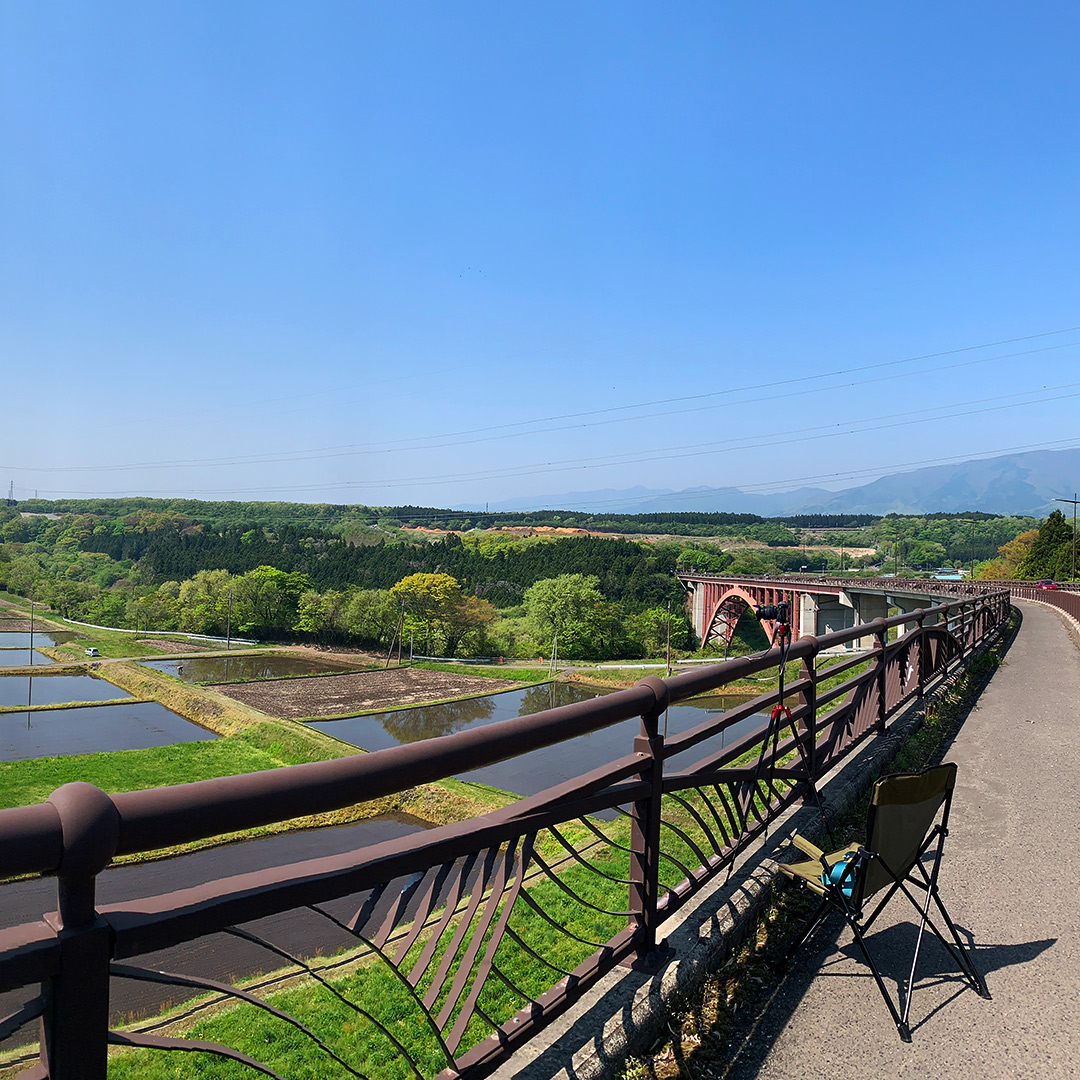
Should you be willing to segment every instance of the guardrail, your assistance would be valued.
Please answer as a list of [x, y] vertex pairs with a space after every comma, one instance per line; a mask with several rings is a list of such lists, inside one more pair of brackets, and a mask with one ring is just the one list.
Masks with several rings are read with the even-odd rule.
[[1059, 608], [1080, 623], [1080, 585], [1059, 585], [1057, 589], [1050, 590], [1033, 587], [1030, 582], [1015, 582], [1009, 584], [1010, 595], [1015, 598], [1041, 602]]
[[[47, 874], [57, 878], [57, 909], [36, 922], [0, 930], [0, 993], [24, 988], [24, 1003], [0, 1023], [2, 1040], [37, 1021], [39, 1046], [25, 1053], [35, 1078], [104, 1080], [109, 1045], [151, 1052], [201, 1051], [240, 1061], [270, 1076], [295, 1066], [294, 1052], [325, 1058], [318, 1068], [361, 1077], [374, 1061], [378, 1076], [481, 1077], [617, 963], [650, 962], [665, 920], [732, 863], [738, 851], [866, 738], [885, 730], [887, 719], [998, 632], [1009, 616], [1009, 593], [997, 590], [792, 644], [787, 657], [801, 668], [790, 686], [792, 723], [779, 730], [767, 722], [726, 746], [723, 734], [777, 702], [777, 690], [712, 715], [692, 729], [665, 739], [659, 721], [668, 705], [730, 686], [779, 665], [779, 649], [662, 679], [646, 677], [629, 690], [443, 737], [337, 760], [111, 796], [86, 783], [67, 784], [39, 805], [0, 811], [0, 867], [4, 875]], [[575, 779], [481, 817], [339, 855], [226, 878], [165, 894], [104, 906], [95, 904], [95, 880], [112, 858], [350, 805], [560, 743], [637, 716], [641, 727], [627, 754]], [[248, 988], [157, 969], [148, 954], [216, 934], [257, 945], [280, 972]], [[168, 1016], [117, 1027], [109, 1011], [110, 984], [116, 978], [159, 985], [162, 999], [203, 994], [171, 1028]], [[300, 907], [348, 947], [323, 958], [293, 955], [251, 922]], [[873, 635], [875, 648], [819, 668], [821, 650]], [[225, 1042], [229, 999], [251, 1014]], [[313, 988], [309, 995], [274, 997], [283, 980]]]

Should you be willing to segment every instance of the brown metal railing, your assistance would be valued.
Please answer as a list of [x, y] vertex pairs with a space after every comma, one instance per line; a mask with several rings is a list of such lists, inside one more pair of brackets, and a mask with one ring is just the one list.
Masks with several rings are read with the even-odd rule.
[[[665, 679], [646, 678], [629, 690], [444, 737], [327, 762], [111, 796], [87, 784], [67, 784], [41, 805], [0, 811], [0, 873], [56, 875], [58, 909], [37, 922], [0, 930], [0, 993], [32, 987], [24, 1004], [0, 1022], [0, 1040], [37, 1021], [39, 1045], [31, 1054], [34, 1078], [104, 1078], [109, 1044], [157, 1051], [200, 1050], [241, 1061], [268, 1075], [277, 1075], [260, 1042], [229, 1047], [195, 1029], [168, 1033], [161, 1020], [110, 1028], [109, 991], [114, 978], [159, 984], [174, 1001], [196, 993], [214, 994], [299, 1031], [343, 1075], [365, 1075], [355, 1045], [342, 1046], [339, 1022], [323, 1031], [325, 1004], [308, 1017], [289, 1014], [271, 994], [137, 963], [140, 957], [219, 933], [259, 945], [271, 962], [333, 998], [334, 1008], [350, 1010], [365, 1045], [382, 1045], [379, 1076], [482, 1076], [616, 964], [652, 957], [663, 921], [731, 862], [736, 852], [869, 735], [884, 731], [888, 717], [1000, 630], [1009, 614], [1009, 593], [999, 589], [790, 645], [788, 661], [799, 661], [790, 726], [777, 733], [766, 723], [726, 746], [723, 734], [777, 701], [775, 689], [665, 740], [659, 722], [668, 705], [734, 685], [778, 666], [778, 649]], [[354, 804], [560, 743], [638, 716], [641, 731], [624, 756], [565, 783], [475, 819], [337, 855], [230, 877], [173, 892], [106, 906], [95, 904], [95, 880], [112, 858]], [[350, 951], [334, 961], [294, 955], [252, 925], [253, 920], [303, 908], [352, 943]], [[875, 647], [824, 666], [821, 651], [872, 635]], [[356, 980], [384, 979], [384, 994], [354, 994]], [[890, 643], [889, 629], [910, 630]]]
[[1000, 584], [1009, 589], [1010, 595], [1015, 598], [1036, 601], [1058, 608], [1080, 623], [1080, 583], [1061, 583], [1054, 589], [1043, 589], [1036, 586], [1031, 582], [1009, 582]]

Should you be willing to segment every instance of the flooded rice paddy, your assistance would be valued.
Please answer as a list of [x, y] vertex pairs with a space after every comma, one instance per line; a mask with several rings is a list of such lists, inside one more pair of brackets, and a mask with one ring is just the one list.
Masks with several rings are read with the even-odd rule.
[[280, 678], [289, 676], [329, 674], [356, 671], [362, 665], [352, 665], [344, 661], [325, 660], [320, 658], [274, 654], [249, 654], [245, 655], [142, 661], [141, 665], [175, 676], [188, 683], [223, 683]]
[[25, 648], [1, 648], [0, 653], [0, 667], [10, 667], [32, 665], [50, 665], [55, 662], [36, 649], [32, 650]]
[[207, 741], [216, 736], [154, 702], [80, 707], [59, 710], [23, 711], [0, 714], [0, 761], [14, 761], [58, 755], [69, 755], [131, 749], [143, 749], [181, 742]]
[[[481, 726], [600, 696], [604, 691], [559, 683], [500, 693], [479, 698], [339, 720], [311, 722], [311, 726], [344, 741], [370, 751], [450, 734], [470, 726]], [[632, 752], [632, 739], [639, 733], [640, 721], [635, 718], [564, 743], [463, 774], [463, 779], [474, 780], [524, 796], [534, 794]], [[712, 715], [745, 702], [746, 696], [729, 695], [671, 706], [667, 713], [667, 733], [671, 735], [688, 730]], [[719, 749], [766, 722], [768, 713], [752, 715], [710, 742], [710, 749]]]
[[[25, 649], [31, 646], [31, 633], [22, 631], [0, 631], [0, 648], [12, 648]], [[36, 632], [32, 635], [34, 646], [51, 646], [58, 643], [56, 639], [59, 635], [42, 632]]]
[[36, 677], [29, 675], [0, 676], [0, 707], [62, 704], [68, 702], [80, 702], [101, 701], [131, 697], [128, 692], [102, 679], [87, 675], [45, 675]]

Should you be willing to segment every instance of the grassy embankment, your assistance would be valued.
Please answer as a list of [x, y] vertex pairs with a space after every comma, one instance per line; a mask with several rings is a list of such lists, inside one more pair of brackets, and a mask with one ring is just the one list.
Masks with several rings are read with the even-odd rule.
[[[154, 642], [173, 640], [199, 645], [182, 634], [166, 632], [141, 631], [137, 634], [130, 631], [89, 627], [70, 622], [46, 608], [36, 607], [34, 621], [35, 631], [47, 634], [53, 631], [78, 634], [78, 639], [53, 646], [34, 646], [60, 664], [77, 663], [86, 659], [84, 650], [91, 647], [96, 648], [103, 659], [137, 658], [152, 657], [167, 658], [173, 654], [165, 654]], [[30, 620], [30, 606], [26, 599], [9, 593], [0, 593], [0, 601], [4, 601], [4, 613]], [[243, 650], [273, 648], [262, 643], [255, 645], [244, 645]], [[213, 642], [205, 642], [205, 651], [211, 651], [217, 648]], [[189, 656], [196, 655], [195, 649], [182, 655]]]
[[505, 680], [520, 683], [539, 683], [549, 681], [549, 676], [546, 667], [516, 667], [511, 664], [497, 665], [483, 665], [477, 664], [425, 662], [415, 661], [409, 666], [418, 669], [436, 672], [459, 674], [465, 673], [479, 677]]

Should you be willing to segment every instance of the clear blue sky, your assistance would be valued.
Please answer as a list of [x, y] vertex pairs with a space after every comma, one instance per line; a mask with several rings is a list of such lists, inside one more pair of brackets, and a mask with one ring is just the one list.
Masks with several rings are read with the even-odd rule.
[[764, 491], [812, 482], [841, 486], [905, 465], [1080, 440], [1080, 330], [884, 367], [870, 366], [1080, 326], [1080, 64], [1080, 10], [1067, 3], [365, 3], [60, 3], [0, 1], [0, 348], [3, 358], [0, 482], [21, 497], [137, 494], [453, 506], [575, 490], [729, 484]]

